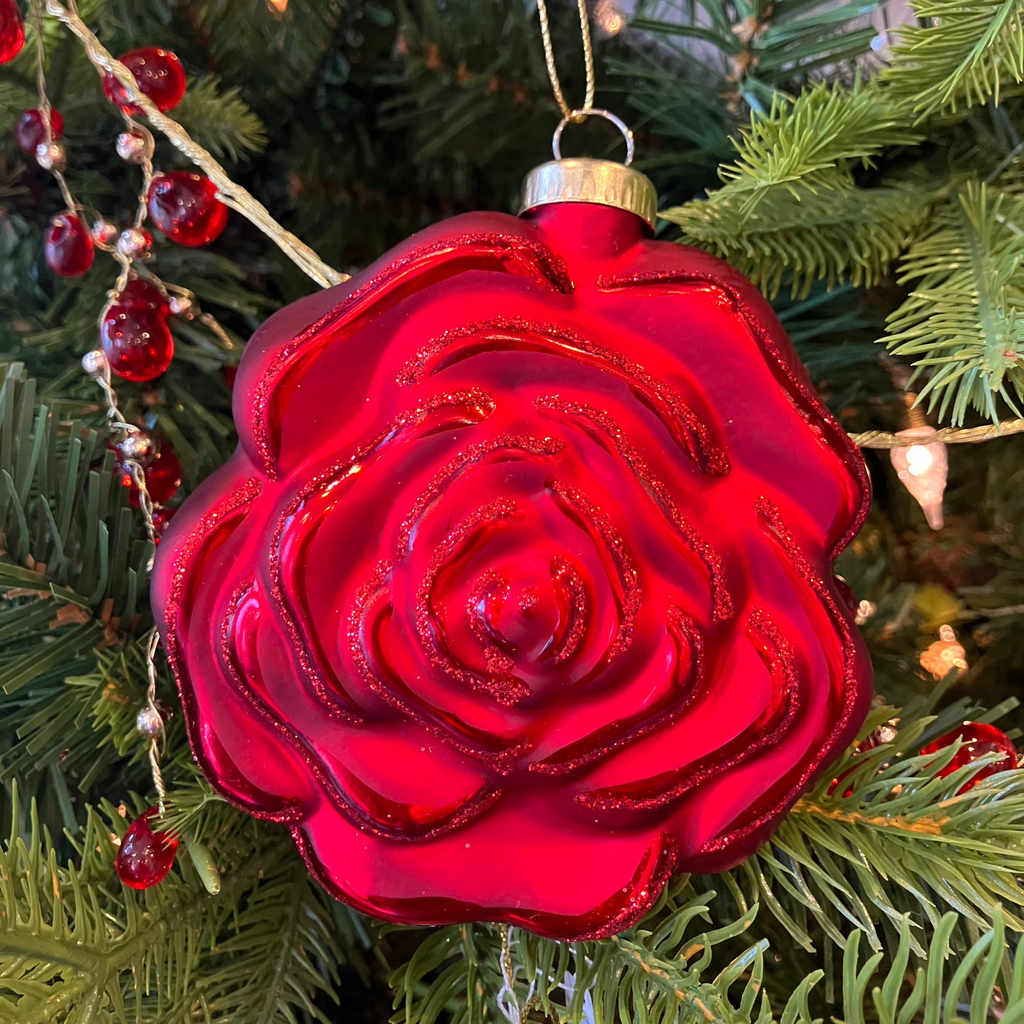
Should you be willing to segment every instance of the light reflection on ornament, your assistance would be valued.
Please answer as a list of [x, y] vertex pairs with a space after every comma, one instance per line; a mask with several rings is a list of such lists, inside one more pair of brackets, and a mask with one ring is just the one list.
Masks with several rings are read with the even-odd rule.
[[[907, 447], [890, 449], [890, 458], [899, 478], [922, 507], [929, 526], [934, 530], [941, 529], [944, 521], [942, 504], [948, 469], [948, 459], [946, 445], [941, 442], [927, 444], [917, 444]], [[896, 436], [911, 437], [926, 437], [935, 434], [933, 427], [922, 425], [899, 431]]]

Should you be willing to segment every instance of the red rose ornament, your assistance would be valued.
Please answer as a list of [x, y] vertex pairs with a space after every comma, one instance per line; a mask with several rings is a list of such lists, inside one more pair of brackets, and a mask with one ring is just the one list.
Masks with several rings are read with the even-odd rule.
[[240, 444], [235, 456], [185, 503], [159, 547], [154, 591], [196, 758], [219, 792], [254, 815], [288, 824], [315, 877], [334, 895], [375, 916], [412, 924], [501, 919], [559, 939], [605, 937], [632, 925], [652, 906], [673, 870], [709, 872], [733, 866], [755, 850], [801, 793], [854, 737], [870, 699], [870, 663], [829, 567], [867, 513], [868, 481], [860, 455], [814, 393], [769, 305], [740, 273], [703, 252], [651, 239], [647, 224], [625, 209], [559, 202], [520, 219], [487, 212], [455, 217], [415, 235], [349, 282], [293, 304], [270, 319], [248, 345], [233, 393]]

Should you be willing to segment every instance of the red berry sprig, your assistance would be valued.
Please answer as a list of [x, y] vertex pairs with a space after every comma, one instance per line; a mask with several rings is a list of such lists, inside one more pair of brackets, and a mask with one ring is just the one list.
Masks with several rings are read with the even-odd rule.
[[39, 146], [50, 141], [61, 140], [64, 132], [64, 121], [60, 112], [54, 108], [50, 109], [50, 123], [51, 135], [48, 139], [42, 111], [35, 109], [26, 110], [19, 118], [15, 125], [13, 134], [18, 147], [28, 155], [35, 158]]
[[0, 64], [9, 62], [21, 52], [25, 42], [23, 23], [21, 14], [14, 0], [0, 0]]
[[935, 754], [949, 747], [959, 738], [962, 742], [959, 749], [947, 765], [937, 772], [938, 777], [945, 778], [959, 769], [976, 761], [986, 754], [998, 753], [1002, 756], [992, 763], [981, 768], [958, 790], [958, 795], [964, 794], [984, 779], [1000, 772], [1009, 770], [1017, 767], [1017, 752], [1013, 743], [1005, 733], [990, 724], [969, 722], [951, 731], [921, 749], [921, 755]]
[[105, 312], [100, 331], [101, 347], [112, 372], [127, 380], [141, 382], [152, 380], [166, 371], [173, 358], [174, 342], [165, 316], [161, 315], [160, 310], [137, 304], [123, 304], [115, 301]]
[[[186, 90], [186, 73], [178, 57], [172, 52], [156, 47], [148, 47], [130, 51], [122, 55], [119, 60], [133, 75], [140, 91], [151, 100], [160, 111], [165, 112], [173, 108], [180, 102]], [[103, 90], [108, 100], [122, 109], [126, 114], [136, 116], [143, 113], [140, 107], [130, 101], [123, 87], [112, 73], [107, 72], [103, 80]]]
[[177, 838], [166, 833], [152, 831], [150, 820], [157, 812], [157, 807], [151, 807], [136, 818], [122, 839], [115, 861], [115, 870], [121, 881], [130, 888], [140, 890], [151, 888], [163, 880], [170, 872], [179, 842]]
[[153, 177], [148, 193], [148, 209], [151, 222], [171, 240], [185, 246], [194, 247], [207, 245], [221, 234], [227, 222], [228, 208], [218, 199], [216, 185], [205, 176], [187, 171], [173, 171]]
[[44, 237], [44, 251], [47, 264], [58, 275], [71, 278], [82, 276], [91, 268], [95, 255], [93, 241], [87, 227], [75, 213], [66, 212], [54, 218]]

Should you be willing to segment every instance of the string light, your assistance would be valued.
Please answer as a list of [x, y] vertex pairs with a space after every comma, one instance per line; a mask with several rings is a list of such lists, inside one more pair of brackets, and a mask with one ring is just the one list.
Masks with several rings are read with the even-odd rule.
[[936, 681], [941, 680], [955, 668], [960, 675], [968, 666], [966, 660], [966, 651], [957, 640], [955, 632], [947, 623], [939, 628], [939, 639], [933, 642], [919, 657], [920, 666], [930, 673]]
[[[948, 456], [946, 446], [942, 441], [890, 449], [890, 458], [900, 480], [920, 505], [931, 529], [938, 530], [943, 527], [943, 499], [948, 471]], [[931, 438], [936, 432], [929, 425], [920, 425], [898, 432], [898, 436], [914, 438]]]
[[602, 36], [609, 37], [616, 35], [626, 27], [627, 19], [622, 9], [612, 0], [599, 0], [593, 9], [593, 19]]

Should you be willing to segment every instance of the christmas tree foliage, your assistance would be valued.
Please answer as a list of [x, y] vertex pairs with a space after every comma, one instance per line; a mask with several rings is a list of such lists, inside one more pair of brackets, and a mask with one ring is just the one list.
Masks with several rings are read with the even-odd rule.
[[[100, 252], [89, 274], [58, 278], [43, 260], [43, 231], [66, 207], [53, 177], [13, 143], [21, 112], [37, 106], [37, 24], [24, 6], [26, 46], [0, 69], [0, 765], [5, 840], [0, 845], [0, 1020], [21, 1024], [350, 1022], [652, 1022], [952, 1024], [1024, 1020], [1024, 771], [947, 736], [965, 722], [993, 723], [1014, 739], [1024, 670], [1024, 440], [1017, 438], [1024, 395], [1024, 1], [912, 0], [909, 10], [868, 0], [643, 0], [628, 8], [592, 3], [600, 105], [636, 129], [638, 160], [662, 198], [658, 236], [707, 249], [747, 273], [771, 300], [830, 409], [864, 447], [875, 490], [870, 520], [836, 567], [855, 594], [879, 693], [857, 744], [797, 803], [768, 844], [732, 872], [676, 877], [643, 922], [608, 941], [563, 943], [487, 922], [433, 929], [384, 926], [331, 899], [312, 881], [285, 828], [252, 819], [221, 800], [193, 765], [171, 674], [158, 654], [154, 693], [147, 694], [151, 537], [113, 449], [103, 391], [80, 367], [119, 266]], [[76, 14], [111, 54], [154, 45], [177, 53], [189, 77], [184, 99], [167, 115], [328, 266], [352, 273], [422, 226], [466, 209], [513, 209], [522, 174], [546, 158], [559, 113], [549, 88], [534, 4], [508, 0], [80, 0]], [[269, 312], [317, 288], [283, 251], [235, 212], [213, 245], [188, 249], [157, 236], [151, 271], [194, 297], [191, 314], [171, 318], [176, 357], [155, 382], [114, 384], [123, 420], [159, 438], [181, 461], [183, 486], [165, 502], [171, 509], [232, 453], [231, 378], [247, 340]], [[120, 227], [134, 222], [140, 171], [114, 150], [123, 125], [81, 40], [58, 19], [69, 5], [43, 0], [41, 24], [48, 97], [63, 116], [67, 184], [78, 203]], [[144, 891], [122, 885], [113, 863], [131, 822], [155, 801], [149, 742], [135, 726], [151, 695], [167, 723], [157, 745], [168, 797], [157, 827], [181, 839], [170, 875]], [[923, 418], [951, 432], [945, 526], [932, 532], [884, 452], [896, 432]], [[555, 51], [567, 96], [583, 96], [583, 65], [574, 3], [550, 9]], [[608, 125], [595, 119], [566, 132], [566, 151], [614, 156]], [[165, 171], [191, 165], [159, 130], [153, 161]]]

